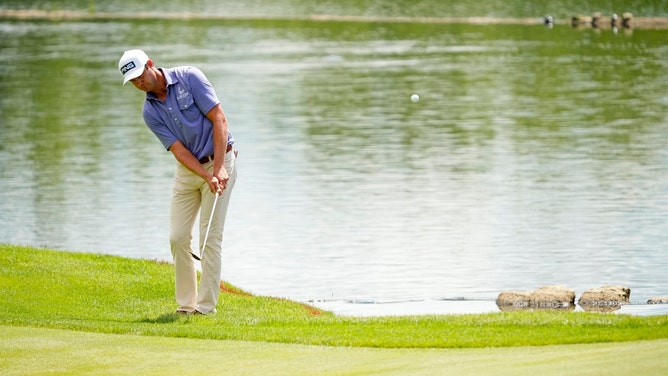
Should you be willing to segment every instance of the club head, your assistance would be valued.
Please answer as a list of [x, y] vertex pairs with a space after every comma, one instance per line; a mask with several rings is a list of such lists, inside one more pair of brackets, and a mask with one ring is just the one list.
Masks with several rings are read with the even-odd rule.
[[191, 252], [191, 256], [196, 260], [201, 261], [201, 258], [197, 255]]

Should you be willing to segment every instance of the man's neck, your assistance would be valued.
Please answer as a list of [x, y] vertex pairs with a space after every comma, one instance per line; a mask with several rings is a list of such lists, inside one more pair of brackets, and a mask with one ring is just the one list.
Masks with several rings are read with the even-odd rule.
[[157, 68], [156, 69], [156, 75], [158, 80], [158, 84], [155, 91], [153, 93], [156, 97], [162, 101], [164, 101], [166, 98], [168, 92], [167, 87], [166, 79], [164, 74], [161, 69]]

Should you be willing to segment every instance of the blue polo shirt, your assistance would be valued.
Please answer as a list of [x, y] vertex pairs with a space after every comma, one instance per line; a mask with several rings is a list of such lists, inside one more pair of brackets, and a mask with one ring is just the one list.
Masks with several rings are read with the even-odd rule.
[[[220, 103], [212, 86], [203, 73], [195, 67], [184, 66], [172, 68], [159, 68], [165, 75], [168, 93], [164, 103], [151, 93], [147, 93], [143, 109], [143, 116], [146, 124], [162, 143], [167, 150], [178, 140], [198, 159], [214, 154], [213, 131], [212, 122], [205, 116], [208, 112]], [[233, 144], [234, 140], [228, 130], [228, 145]]]

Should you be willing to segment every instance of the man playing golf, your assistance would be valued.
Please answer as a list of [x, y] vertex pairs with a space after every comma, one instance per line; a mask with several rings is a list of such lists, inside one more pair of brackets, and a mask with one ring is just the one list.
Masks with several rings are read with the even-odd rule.
[[[123, 76], [123, 85], [130, 81], [138, 90], [146, 92], [146, 99], [143, 106], [143, 117], [146, 124], [178, 162], [176, 169], [170, 211], [170, 245], [175, 267], [175, 288], [178, 314], [206, 314], [215, 313], [220, 290], [222, 242], [224, 225], [231, 192], [236, 180], [236, 153], [233, 149], [234, 139], [229, 131], [225, 115], [213, 87], [203, 73], [194, 67], [157, 68], [145, 52], [137, 49], [126, 51], [122, 56], [118, 66]], [[195, 254], [191, 247], [192, 231], [198, 212], [200, 216], [200, 253]], [[197, 287], [197, 276], [194, 259], [201, 257], [202, 270], [199, 293]]]

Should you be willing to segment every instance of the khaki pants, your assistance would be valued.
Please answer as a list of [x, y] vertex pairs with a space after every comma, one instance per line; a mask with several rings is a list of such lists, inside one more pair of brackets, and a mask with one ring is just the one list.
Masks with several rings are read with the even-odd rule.
[[[202, 250], [204, 238], [215, 197], [204, 180], [190, 171], [181, 164], [177, 162], [170, 212], [170, 244], [175, 267], [175, 284], [176, 300], [179, 306], [178, 310], [191, 312], [197, 310], [203, 313], [215, 313], [220, 290], [222, 245], [225, 220], [230, 200], [231, 192], [235, 184], [237, 176], [235, 151], [226, 153], [224, 166], [228, 173], [229, 179], [227, 186], [218, 200], [201, 263], [202, 269], [199, 292], [197, 288], [197, 273], [194, 260], [191, 254], [192, 232], [196, 218], [199, 212], [199, 245]], [[213, 161], [203, 165], [210, 173], [213, 168]]]

